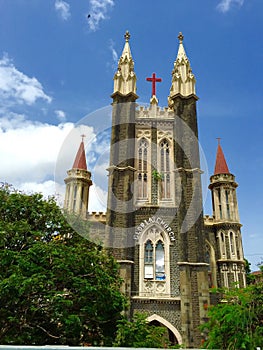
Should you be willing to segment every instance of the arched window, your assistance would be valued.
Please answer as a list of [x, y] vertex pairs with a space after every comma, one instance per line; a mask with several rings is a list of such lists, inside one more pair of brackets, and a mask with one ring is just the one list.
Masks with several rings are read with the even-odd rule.
[[211, 259], [210, 252], [210, 248], [207, 243], [205, 247], [205, 260], [208, 265], [209, 263], [208, 272], [208, 278], [209, 288], [211, 288], [213, 286], [212, 273]]
[[77, 185], [74, 185], [73, 196], [73, 211], [77, 210], [76, 209], [77, 195]]
[[165, 278], [165, 259], [163, 242], [159, 240], [157, 243], [156, 248], [155, 262], [156, 280], [164, 280]]
[[226, 207], [227, 219], [230, 219], [230, 211], [229, 196], [229, 192], [230, 191], [226, 190], [225, 191]]
[[144, 278], [146, 279], [157, 280], [165, 280], [165, 256], [164, 245], [162, 241], [160, 239], [155, 245], [151, 240], [147, 240], [145, 244], [144, 253]]
[[229, 239], [230, 251], [231, 255], [236, 255], [235, 242], [235, 238], [233, 232], [230, 232], [229, 235]]
[[81, 195], [80, 206], [80, 210], [81, 210], [83, 206], [84, 196], [84, 190], [85, 190], [84, 186], [81, 186]]
[[221, 256], [224, 257], [226, 256], [226, 250], [225, 237], [225, 233], [221, 232], [219, 236], [220, 242], [220, 246]]
[[147, 186], [147, 167], [148, 147], [148, 143], [146, 139], [142, 138], [139, 143], [138, 152], [138, 199], [146, 199], [148, 195]]
[[144, 277], [147, 279], [153, 279], [154, 275], [153, 270], [153, 245], [151, 241], [149, 240], [148, 240], [145, 245], [144, 264]]
[[[159, 224], [155, 223], [144, 229], [138, 239], [139, 249], [139, 295], [142, 296], [153, 296], [151, 297], [160, 296], [167, 297], [171, 295], [170, 280], [170, 247], [171, 241], [167, 232]], [[177, 285], [175, 288], [179, 291]]]
[[217, 189], [218, 200], [218, 204], [219, 212], [220, 219], [222, 219], [222, 210], [221, 195], [221, 189]]
[[161, 198], [164, 199], [169, 199], [171, 198], [170, 187], [170, 151], [169, 144], [167, 140], [163, 140], [160, 144], [160, 169], [162, 176], [162, 185]]

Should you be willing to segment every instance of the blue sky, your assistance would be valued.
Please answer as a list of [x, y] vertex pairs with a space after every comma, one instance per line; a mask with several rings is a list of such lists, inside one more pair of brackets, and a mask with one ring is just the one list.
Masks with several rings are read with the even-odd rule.
[[[263, 235], [261, 221], [263, 202], [262, 175], [263, 171], [262, 138], [263, 97], [262, 72], [263, 52], [263, 0], [142, 0], [0, 0], [0, 157], [1, 163], [0, 180], [8, 182], [23, 190], [41, 191], [46, 194], [63, 191], [62, 177], [71, 166], [80, 141], [79, 130], [72, 132], [73, 125], [86, 116], [91, 121], [98, 118], [95, 111], [102, 108], [108, 113], [113, 85], [112, 79], [124, 44], [123, 35], [127, 29], [131, 34], [130, 43], [135, 64], [139, 102], [149, 102], [152, 86], [144, 80], [154, 72], [164, 80], [156, 86], [160, 106], [166, 106], [171, 82], [171, 74], [178, 47], [177, 35], [181, 31], [184, 35], [184, 45], [197, 81], [199, 137], [211, 175], [213, 171], [217, 144], [216, 137], [222, 137], [221, 142], [230, 171], [235, 174], [239, 184], [238, 197], [245, 255], [256, 270], [256, 263], [263, 260]], [[91, 124], [83, 130], [89, 139], [95, 139], [100, 142], [88, 148], [88, 163], [92, 166], [97, 155], [105, 151], [106, 141], [102, 136], [96, 138], [95, 131]], [[106, 154], [98, 166], [98, 179], [97, 194], [105, 201], [105, 189], [101, 184], [106, 176], [104, 169]], [[59, 176], [54, 180], [55, 167], [58, 163], [57, 158], [61, 149], [67, 150], [67, 158], [59, 166]], [[91, 210], [101, 209], [101, 201], [96, 200], [93, 188]], [[74, 134], [69, 148], [64, 148], [68, 133]], [[205, 206], [205, 213], [211, 214], [209, 193]]]

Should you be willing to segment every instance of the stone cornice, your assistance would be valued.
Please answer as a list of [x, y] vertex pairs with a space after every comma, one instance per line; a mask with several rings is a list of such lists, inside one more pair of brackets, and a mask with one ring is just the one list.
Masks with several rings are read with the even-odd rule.
[[228, 263], [232, 262], [230, 263], [235, 263], [244, 265], [245, 263], [245, 261], [240, 259], [235, 259], [237, 260], [233, 259], [219, 259], [215, 261], [218, 263]]
[[124, 94], [119, 91], [115, 91], [111, 96], [112, 100], [113, 98], [113, 103], [116, 102], [120, 103], [123, 102], [135, 102], [139, 97], [138, 95], [132, 92], [127, 93], [129, 94]]
[[181, 298], [179, 297], [164, 297], [158, 296], [154, 297], [144, 296], [146, 297], [138, 296], [133, 296], [132, 299], [133, 300], [143, 304], [148, 303], [152, 303], [153, 301], [159, 304], [178, 304], [181, 302]]
[[115, 170], [119, 171], [123, 172], [121, 171], [125, 171], [127, 170], [135, 172], [137, 170], [134, 167], [130, 166], [123, 167], [119, 167], [114, 165], [109, 166], [106, 170], [110, 172], [108, 173], [112, 173]]
[[134, 261], [128, 260], [118, 260], [117, 258], [117, 262], [120, 264], [127, 264], [134, 265]]
[[230, 229], [234, 227], [239, 228], [241, 228], [243, 225], [241, 223], [228, 221], [229, 222], [224, 221], [220, 222], [215, 222], [214, 220], [214, 222], [210, 224], [211, 223], [204, 222], [205, 226], [212, 227], [210, 226], [214, 226], [218, 229], [219, 228], [225, 228]]
[[178, 262], [176, 263], [180, 266], [186, 265], [193, 266], [198, 266], [196, 267], [201, 266], [209, 266], [209, 264], [207, 263], [199, 262], [193, 263], [195, 262]]
[[173, 100], [178, 98], [185, 99], [183, 100], [194, 98], [196, 101], [200, 98], [195, 94], [191, 94], [187, 96], [182, 95], [181, 93], [176, 93], [178, 94], [171, 95], [170, 94], [169, 99]]
[[173, 172], [184, 172], [193, 173], [198, 172], [196, 173], [202, 174], [205, 172], [203, 171], [199, 168], [186, 169], [186, 168], [181, 167], [173, 170], [175, 171]]

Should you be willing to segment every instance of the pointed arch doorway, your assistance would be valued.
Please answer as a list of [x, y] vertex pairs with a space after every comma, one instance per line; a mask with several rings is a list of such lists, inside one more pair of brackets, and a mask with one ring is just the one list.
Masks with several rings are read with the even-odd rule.
[[182, 344], [182, 337], [178, 330], [169, 322], [160, 316], [156, 314], [150, 315], [152, 316], [147, 317], [147, 321], [151, 324], [158, 326], [162, 326], [167, 328], [169, 340], [169, 341], [173, 344], [171, 345]]

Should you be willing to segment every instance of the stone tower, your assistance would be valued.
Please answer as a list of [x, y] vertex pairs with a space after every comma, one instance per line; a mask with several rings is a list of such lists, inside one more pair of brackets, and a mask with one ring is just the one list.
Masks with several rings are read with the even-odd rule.
[[64, 208], [66, 211], [74, 213], [81, 216], [81, 217], [86, 218], [88, 209], [89, 193], [89, 187], [92, 185], [91, 174], [87, 169], [85, 149], [83, 140], [82, 140], [75, 158], [73, 165], [71, 169], [67, 171], [68, 176], [65, 178], [66, 190], [64, 204]]
[[120, 273], [125, 281], [125, 285], [123, 291], [130, 296], [131, 278], [131, 273], [133, 253], [133, 241], [134, 213], [132, 193], [132, 188], [134, 180], [134, 174], [135, 170], [134, 165], [135, 129], [135, 102], [138, 97], [136, 94], [136, 76], [134, 72], [134, 63], [129, 44], [130, 34], [126, 31], [124, 48], [118, 63], [118, 68], [114, 78], [114, 90], [112, 96], [112, 122], [111, 141], [108, 186], [108, 199], [106, 219], [106, 236], [108, 241], [107, 245], [113, 249], [114, 256], [118, 259], [121, 267]]
[[[242, 225], [240, 224], [236, 191], [238, 185], [235, 181], [235, 176], [230, 173], [224, 156], [223, 151], [219, 141], [217, 152], [214, 173], [210, 178], [210, 183], [209, 188], [212, 194], [213, 221], [213, 225], [217, 243], [217, 263], [219, 275], [218, 278], [220, 287], [230, 287], [234, 285], [244, 287], [246, 284], [244, 268], [244, 260], [241, 234], [240, 230]], [[209, 224], [212, 224], [211, 219]]]
[[167, 335], [173, 344], [183, 344], [189, 348], [200, 348], [203, 339], [198, 327], [207, 319], [207, 305], [218, 302], [209, 291], [209, 287], [218, 287], [245, 286], [244, 262], [236, 193], [237, 184], [234, 175], [230, 174], [220, 143], [218, 146], [215, 169], [209, 185], [212, 195], [213, 216], [203, 216], [198, 130], [196, 108], [197, 98], [195, 90], [196, 81], [183, 45], [183, 34], [179, 34], [179, 49], [173, 66], [171, 86], [168, 98], [168, 107], [159, 108], [155, 83], [162, 81], [154, 74], [146, 80], [152, 82], [152, 93], [148, 107], [137, 105], [136, 75], [129, 42], [130, 34], [126, 31], [124, 48], [114, 78], [114, 87], [112, 96], [112, 121], [109, 165], [108, 169], [108, 197], [106, 214], [101, 212], [87, 214], [89, 188], [92, 183], [90, 173], [87, 169], [84, 146], [82, 141], [73, 166], [65, 180], [66, 186], [65, 209], [78, 213], [90, 221], [90, 236], [99, 238], [119, 262], [121, 275], [123, 282], [122, 290], [129, 299], [128, 318], [137, 312], [147, 313], [147, 321], [167, 327]]
[[125, 281], [124, 291], [131, 299], [131, 316], [135, 311], [147, 312], [149, 321], [161, 323], [167, 327], [170, 339], [176, 343], [183, 343], [189, 347], [198, 347], [201, 343], [201, 336], [198, 328], [206, 314], [204, 306], [209, 302], [208, 281], [208, 265], [205, 260], [201, 183], [201, 174], [199, 156], [196, 110], [195, 79], [183, 46], [183, 35], [179, 34], [179, 48], [172, 74], [172, 85], [168, 99], [170, 105], [163, 109], [159, 108], [157, 96], [152, 95], [149, 108], [136, 106], [136, 80], [129, 42], [130, 35], [126, 32], [124, 49], [118, 64], [118, 70], [114, 77], [114, 90], [113, 94], [111, 150], [110, 155], [108, 204], [106, 224], [109, 238], [108, 243], [121, 266], [121, 274]]

